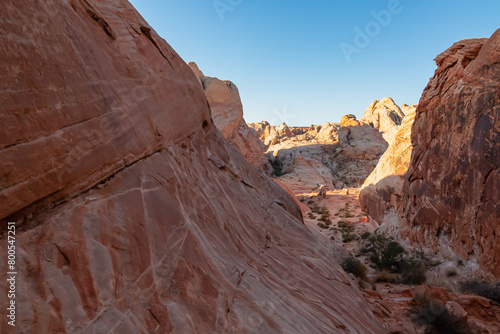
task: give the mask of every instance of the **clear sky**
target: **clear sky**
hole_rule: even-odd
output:
[[[349,113],[361,117],[364,110],[374,100],[390,95],[397,104],[417,104],[423,90],[436,67],[433,59],[455,42],[465,38],[490,37],[500,26],[500,0],[478,0],[474,1],[386,0],[335,1],[319,0],[130,0],[148,22],[178,53],[186,62],[195,61],[205,75],[233,81],[239,89],[244,108],[244,116],[247,122],[269,121],[275,124],[304,125],[338,122],[342,116]]]

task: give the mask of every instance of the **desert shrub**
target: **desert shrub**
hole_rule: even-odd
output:
[[[308,215],[309,218],[312,219],[316,219],[317,217],[311,212],[309,212]]]
[[[413,284],[417,285],[425,283],[427,279],[426,274],[426,269],[425,265],[422,261],[414,260],[408,260],[402,261],[398,264],[398,270],[401,274],[399,281],[404,284]]]
[[[353,233],[355,229],[354,225],[347,223],[349,222],[342,221],[338,221],[337,224],[338,230],[341,232],[342,236],[342,241],[343,243],[347,243],[352,241],[357,237]]]
[[[419,326],[425,326],[425,334],[441,334],[445,333],[450,334],[473,334],[475,333],[470,327],[463,323],[447,309],[445,305],[438,301],[425,297],[421,297],[413,301],[415,302],[414,306],[409,311],[412,322]]]
[[[328,229],[329,227],[329,226],[323,223],[320,222],[317,224],[320,228],[324,229]]]
[[[376,265],[380,270],[385,269],[392,270],[396,270],[398,266],[403,259],[406,252],[402,246],[391,238],[388,238],[380,234],[376,235],[372,235],[369,239],[371,243],[371,247],[369,248],[372,254],[370,257],[370,261]]]
[[[366,240],[370,238],[371,234],[370,232],[366,232],[362,234],[361,237],[363,240]]]
[[[461,283],[460,288],[461,292],[467,292],[487,298],[500,304],[500,287],[490,284],[486,282],[472,281]]]
[[[342,236],[342,241],[343,243],[347,243],[352,241],[356,239],[354,238],[357,237],[353,234],[346,234]]]
[[[339,217],[344,218],[350,218],[355,216],[351,213],[351,212],[347,206],[344,208],[339,209],[338,213],[337,213]]]
[[[346,272],[354,274],[357,277],[364,279],[366,278],[367,269],[365,265],[360,261],[357,259],[352,257],[347,259],[342,263],[342,267]]]
[[[324,214],[328,214],[329,217],[331,215],[325,205],[321,207],[317,205],[314,205],[311,209],[312,212],[323,215]]]
[[[319,221],[321,221],[325,223],[327,225],[331,225],[332,223],[330,219],[330,214],[327,210],[327,213],[323,213],[321,217],[320,216]]]

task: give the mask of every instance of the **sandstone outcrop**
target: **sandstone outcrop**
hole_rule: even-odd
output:
[[[35,2],[5,0],[0,2],[2,55],[0,84],[1,164],[0,212],[2,232],[0,239],[0,262],[5,269],[7,256],[6,220],[16,221],[17,273],[17,330],[21,333],[332,333],[385,333],[352,281],[337,265],[328,242],[316,239],[302,223],[300,210],[292,198],[262,172],[250,165],[222,136],[213,124],[205,94],[189,67],[125,0],[51,0]],[[5,315],[0,322],[1,333],[10,332]],[[7,281],[1,280],[0,293],[7,296]],[[7,298],[1,298],[0,307],[6,309]]]
[[[404,118],[395,137],[393,142],[383,154],[374,170],[365,181],[360,191],[359,197],[361,208],[366,213],[378,222],[383,222],[387,211],[394,211],[399,205],[402,197],[405,191],[404,184],[407,170],[410,162],[412,149],[411,136],[411,131],[415,117],[415,111],[408,110],[408,114]]]
[[[417,109],[411,136],[413,149],[400,200],[398,191],[399,177],[395,186],[388,179],[369,187],[377,193],[376,197],[362,201],[372,215],[380,217],[382,212],[388,209],[387,204],[398,205],[392,218],[385,217],[383,223],[395,222],[401,237],[430,251],[438,252],[442,255],[461,258],[473,268],[480,267],[476,274],[491,280],[498,280],[500,276],[500,243],[498,239],[500,234],[500,174],[500,152],[498,142],[500,130],[500,29],[490,39],[468,39],[456,43],[436,58],[438,68],[425,89]],[[399,174],[405,170],[406,159],[402,158],[398,167],[398,161],[389,161],[389,168]],[[385,202],[380,206],[373,205],[382,196]],[[374,178],[379,180],[382,175]]]
[[[338,135],[340,145],[342,149],[342,154],[346,157],[353,160],[376,160],[384,153],[388,146],[381,133],[371,126],[358,121],[356,119],[353,115],[347,115],[343,117],[341,124],[345,124],[340,129]]]
[[[358,120],[357,119],[355,115],[351,114],[346,114],[348,115],[344,115],[341,119],[341,124],[340,122],[341,127],[354,126],[362,125],[362,123]]]
[[[264,154],[265,148],[253,129],[248,127],[243,117],[243,108],[238,89],[235,84],[230,81],[224,81],[214,78],[205,76],[195,62],[187,63],[198,79],[204,90],[211,108],[213,121],[215,125],[229,142],[234,145],[249,162],[268,173],[272,172],[272,168]]]
[[[491,274],[490,279],[500,279],[500,148],[499,144],[500,132],[500,29],[490,39],[471,39],[458,42],[436,58],[438,68],[425,89],[418,106],[412,133],[413,152],[405,187],[407,191],[402,200],[402,217],[401,232],[412,241],[437,249],[441,246],[450,248],[461,258],[478,263],[485,274]]]
[[[309,128],[305,127],[290,127],[284,123],[280,126],[272,126],[267,122],[264,121],[259,123],[249,123],[248,126],[256,131],[257,136],[261,139],[268,151],[274,149],[273,146],[288,142],[306,142],[309,144],[332,144],[338,141],[338,132],[340,125],[336,123],[330,123],[328,122],[322,125],[311,125]]]
[[[395,103],[391,97],[387,97],[380,100],[374,100],[365,111],[361,120],[362,121],[369,124],[381,132],[385,140],[390,144],[393,142],[395,134],[405,115],[399,107]]]
[[[412,105],[402,104],[400,109],[401,109],[405,116],[411,113],[415,113],[417,105]]]

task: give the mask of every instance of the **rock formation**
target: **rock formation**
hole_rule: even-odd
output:
[[[211,108],[213,121],[215,125],[229,142],[234,145],[247,160],[257,167],[269,173],[273,170],[263,152],[265,148],[253,129],[248,127],[243,117],[243,108],[237,87],[230,81],[224,81],[214,78],[205,76],[195,62],[187,63],[195,74],[204,90]]]
[[[387,97],[380,100],[374,100],[365,111],[361,120],[369,124],[381,132],[385,140],[390,144],[391,144],[394,139],[395,134],[405,115],[399,107],[395,103],[391,97]]]
[[[264,121],[259,123],[249,123],[248,126],[255,130],[257,135],[268,149],[266,150],[275,150],[272,146],[281,144],[287,142],[308,142],[308,144],[332,144],[338,141],[338,131],[340,127],[339,124],[328,122],[322,125],[311,125],[309,128],[305,127],[290,127],[284,123],[280,126],[272,126],[267,122]]]
[[[371,126],[358,121],[356,119],[353,115],[345,115],[342,120],[342,126],[338,134],[339,142],[342,148],[342,154],[346,157],[353,160],[376,160],[384,153],[388,146],[387,142],[383,138],[380,132]]]
[[[374,170],[365,181],[359,195],[360,204],[364,212],[379,222],[383,222],[387,211],[394,211],[398,206],[405,190],[404,187],[405,178],[411,157],[412,148],[411,137],[411,131],[415,116],[415,111],[408,110],[408,114],[404,117],[403,121],[396,134],[393,142],[383,154]]]
[[[1,164],[0,214],[2,233],[0,237],[0,261],[3,269],[7,255],[6,221],[16,221],[17,318],[16,329],[21,333],[338,333],[385,333],[352,281],[337,265],[328,243],[313,236],[302,222],[300,210],[292,198],[262,172],[252,166],[227,142],[213,125],[206,96],[189,67],[125,0],[48,0],[40,2],[4,0],[0,4],[2,14],[0,39],[3,49],[0,86]],[[4,315],[0,323],[1,333],[10,332]],[[0,293],[7,296],[7,281],[1,280]],[[0,307],[6,309],[7,298],[1,298]]]
[[[411,113],[417,112],[416,111],[416,109],[417,105],[412,105],[402,104],[400,109],[404,114],[405,116]]]
[[[491,279],[500,279],[500,148],[499,144],[500,132],[500,29],[490,39],[469,39],[456,43],[435,59],[438,66],[434,76],[426,87],[418,106],[412,133],[413,152],[405,187],[407,191],[402,200],[402,220],[401,232],[413,241],[437,249],[441,246],[450,248],[461,258],[478,263],[486,274],[491,273]]]
[[[348,115],[344,115],[341,119],[341,124],[340,122],[341,127],[354,126],[362,125],[362,123],[358,120],[357,119],[355,115],[351,114],[346,114]]]
[[[436,58],[438,68],[425,89],[417,109],[411,136],[413,150],[401,192],[401,177],[386,176],[392,173],[402,175],[406,168],[407,154],[398,157],[396,149],[390,149],[366,185],[374,183],[365,188],[361,201],[371,215],[379,219],[393,206],[394,218],[384,217],[383,224],[396,222],[401,237],[442,255],[461,258],[473,267],[479,265],[478,275],[493,280],[500,279],[500,183],[500,152],[498,143],[500,131],[500,29],[490,39],[468,39],[456,43]],[[408,135],[403,129],[397,136],[397,140]],[[403,147],[408,146],[407,141],[402,140]],[[381,198],[383,203],[376,204]]]

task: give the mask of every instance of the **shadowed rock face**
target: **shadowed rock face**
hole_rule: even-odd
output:
[[[352,281],[338,266],[327,241],[317,240],[302,223],[300,210],[292,198],[262,172],[251,166],[222,136],[212,124],[207,100],[194,74],[179,56],[152,30],[126,0],[97,1],[53,0],[34,2],[5,0],[0,3],[2,18],[0,81],[1,165],[0,213],[1,217],[0,262],[3,269],[7,255],[6,220],[17,220],[17,332],[22,333],[316,333],[385,333]],[[0,331],[8,333],[7,318],[2,317]],[[1,280],[0,293],[7,296],[7,282]],[[1,298],[0,308],[7,309],[6,298]]]
[[[500,278],[500,167],[500,29],[490,39],[470,39],[456,43],[436,58],[438,68],[426,88],[420,101],[412,131],[413,152],[405,186],[407,193],[403,196],[401,232],[415,242],[436,249],[440,246],[449,247],[460,257],[479,263],[480,267],[494,279]]]

